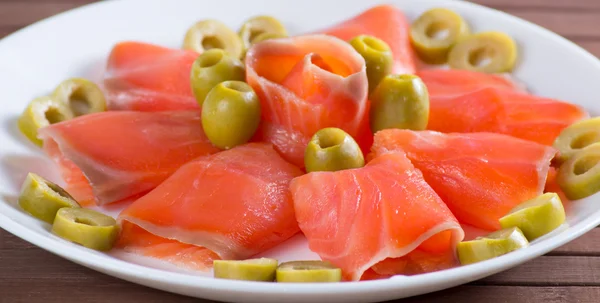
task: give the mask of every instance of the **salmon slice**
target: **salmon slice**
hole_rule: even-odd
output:
[[[257,93],[261,102],[262,124],[255,139],[272,143],[278,152],[288,161],[300,167],[304,166],[304,150],[311,136],[320,129],[327,127],[340,127],[357,139],[362,146],[366,146],[370,133],[368,126],[367,78],[364,59],[347,43],[334,37],[322,35],[312,35],[264,41],[251,48],[246,56],[247,82]]]
[[[191,66],[199,54],[192,51],[172,49],[150,44],[135,42],[122,42],[115,45],[109,56],[104,81],[108,101],[109,109],[114,110],[155,111],[199,109],[191,88],[190,79]]]
[[[88,205],[95,202],[101,205],[118,201],[145,193],[158,185],[185,163],[197,157],[215,153],[220,150],[213,146],[204,134],[201,125],[200,113],[195,111],[149,113],[125,111],[111,111],[87,115],[49,126],[40,130],[40,136],[44,141],[44,150],[61,168],[62,175],[67,184],[67,190],[81,203]]]
[[[130,222],[124,221],[121,225],[121,231],[119,239],[116,245],[118,247],[126,247],[129,252],[157,259],[191,269],[200,270],[206,270],[212,267],[212,261],[220,259],[218,255],[206,248],[184,243],[174,240],[157,236]]]
[[[420,70],[416,73],[423,81],[426,85],[430,96],[446,96],[460,95],[486,88],[492,88],[515,91],[525,91],[525,87],[521,84],[513,80],[506,75],[494,74],[489,74],[465,70],[461,70],[451,69],[447,70],[439,69],[427,69],[425,70]]]
[[[402,152],[394,152],[377,157],[362,168],[330,172],[313,172],[294,179],[290,186],[293,197],[296,215],[300,228],[308,240],[310,249],[318,254],[324,260],[329,261],[341,268],[345,279],[352,280],[380,278],[398,274],[416,274],[445,268],[456,265],[454,254],[455,245],[463,239],[464,233],[456,219],[440,198],[424,180],[420,171],[416,169]]]
[[[415,56],[409,39],[410,24],[403,12],[399,9],[391,5],[380,5],[369,9],[358,15],[350,19],[318,32],[337,37],[347,42],[358,35],[369,35],[374,36],[386,42],[390,47],[392,51],[394,61],[393,72],[399,74],[414,74],[416,70],[415,63]]]
[[[213,259],[245,259],[271,248],[296,234],[299,230],[294,214],[293,204],[288,187],[293,178],[302,174],[300,169],[282,159],[270,145],[262,143],[250,143],[216,154],[199,158],[185,165],[155,189],[126,208],[118,217],[124,228],[117,246],[132,252],[161,259],[186,268],[202,270],[209,266]]]
[[[557,152],[554,148],[504,135],[492,133],[444,134],[431,131],[417,131],[390,129],[375,133],[372,157],[376,157],[391,151],[404,150],[415,167],[422,171],[425,179],[448,206],[461,223],[469,224],[482,229],[495,230],[501,228],[497,220],[518,204],[542,194],[550,166],[550,162]]]
[[[579,106],[572,104],[548,98],[539,97],[518,92],[491,88],[486,88],[461,95],[451,96],[430,96],[430,115],[427,129],[446,133],[457,132],[461,133],[476,132],[492,132],[505,134],[550,146],[563,129],[575,122],[589,116],[585,110]]]

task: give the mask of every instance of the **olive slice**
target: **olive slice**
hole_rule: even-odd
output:
[[[410,31],[410,40],[418,56],[425,62],[431,64],[441,64],[447,61],[449,51],[455,44],[466,37],[470,34],[470,28],[464,19],[458,14],[451,10],[444,8],[434,8],[425,12],[421,15],[412,23]]]
[[[241,27],[239,31],[239,35],[241,38],[243,44],[246,49],[250,48],[253,44],[258,43],[257,39],[260,35],[265,34],[272,34],[276,35],[280,37],[287,37],[287,31],[282,23],[277,19],[273,17],[269,16],[256,16],[246,21]]]
[[[62,208],[57,213],[52,228],[52,232],[60,237],[88,248],[103,251],[110,250],[116,240],[119,233],[119,228],[115,219],[111,217],[89,209],[79,208]]]
[[[280,33],[266,32],[258,35],[251,41],[252,45],[265,41],[265,40],[276,39],[286,38],[288,36]]]
[[[559,152],[557,159],[561,163],[567,160],[576,153],[582,149],[592,144],[600,142],[600,117],[591,118],[576,122],[563,130],[559,136],[558,136],[553,145]]]
[[[559,196],[555,193],[546,193],[518,205],[514,208],[506,215],[498,220],[503,228],[518,227],[530,242],[554,230],[565,222],[565,211]]]
[[[505,33],[492,31],[478,33],[465,38],[456,44],[450,51],[448,55],[448,63],[451,68],[468,70],[487,73],[499,73],[510,72],[515,65],[517,57],[517,47],[515,41]]]
[[[600,191],[600,165],[598,165],[600,161],[600,143],[595,143],[584,148],[570,157],[567,161],[562,164],[559,168],[556,181],[568,199],[573,200],[581,199],[592,195]]]
[[[315,133],[309,142],[305,150],[305,154],[304,159],[307,172],[320,171],[335,171],[347,169],[363,167],[365,162],[363,154],[359,146],[351,136],[339,128],[324,128]]]
[[[235,32],[222,22],[215,20],[202,20],[191,26],[186,33],[182,48],[195,51],[201,54],[210,49],[222,49],[228,53],[231,57],[239,59],[243,52],[243,45],[241,39]]]
[[[276,278],[277,282],[299,283],[322,282],[337,282],[341,281],[341,269],[334,266],[331,263],[322,261],[294,261],[282,263],[276,270]]]
[[[73,118],[73,113],[68,107],[61,103],[50,97],[40,97],[31,101],[18,120],[17,124],[19,129],[30,141],[39,146],[43,146],[43,141],[38,138],[38,130],[48,125],[68,120]]]
[[[93,82],[89,80],[81,78],[74,78],[63,81],[61,84],[59,84],[53,93],[53,99],[68,106],[76,117],[79,116],[94,113],[106,111],[106,102],[105,97],[101,89]]]
[[[214,276],[215,278],[239,280],[258,281],[274,281],[275,277],[275,273],[279,262],[275,259],[267,258],[258,258],[260,259],[238,260],[213,260]]]
[[[52,224],[59,209],[67,207],[80,207],[73,197],[62,188],[55,184],[34,173],[29,173],[22,185],[20,196],[18,201],[21,208],[35,217],[48,223]]]
[[[526,247],[530,244],[519,228],[513,226],[512,228],[504,229],[497,231],[483,237],[478,237],[474,240],[460,242],[457,247],[457,253],[461,264],[466,265],[494,258],[508,253],[515,250]]]

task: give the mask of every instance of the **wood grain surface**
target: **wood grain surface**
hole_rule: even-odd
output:
[[[488,303],[545,302],[568,302],[593,303],[600,302],[600,229],[596,228],[578,239],[546,255],[504,272],[463,286],[394,302],[484,302]],[[64,302],[194,302],[207,303],[213,301],[201,300],[175,295],[126,282],[85,268],[46,252],[0,229],[0,303],[35,302],[53,303]],[[474,2],[504,11],[545,27],[575,42],[595,55],[600,57],[600,0],[476,0]],[[0,0],[0,38],[34,22],[61,12],[92,2],[88,0]]]

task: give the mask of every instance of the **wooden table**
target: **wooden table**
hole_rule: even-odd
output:
[[[511,270],[460,287],[395,302],[484,302],[489,303],[514,302],[600,302],[600,229],[596,228],[580,238],[550,253]],[[28,302],[94,302],[209,302],[166,293],[127,282],[96,272],[62,259],[32,245],[0,229],[0,303]],[[546,27],[577,43],[594,54],[600,57],[600,0],[477,0],[476,2],[505,11]],[[0,38],[36,21],[93,1],[87,0],[1,0],[0,5]]]

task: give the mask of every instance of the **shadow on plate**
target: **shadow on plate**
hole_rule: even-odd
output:
[[[1,199],[7,203],[9,205],[16,209],[20,209],[20,207],[18,205],[18,196],[13,194],[1,193],[0,194],[0,199]]]
[[[0,160],[0,171],[5,179],[9,180],[11,188],[15,192],[19,191],[24,180],[30,171],[59,184],[61,179],[53,162],[50,160],[42,156],[18,155],[5,155]]]

